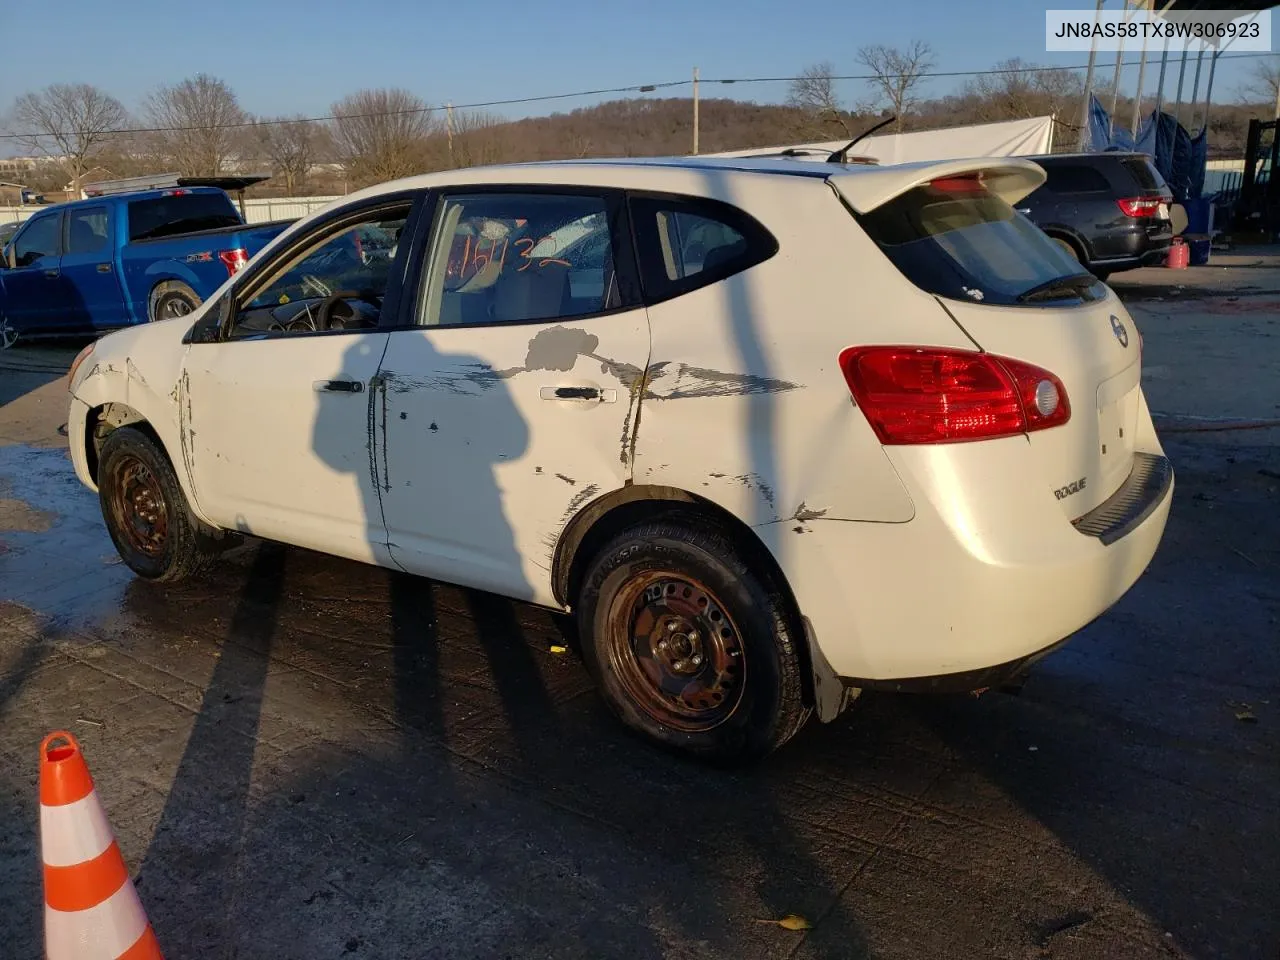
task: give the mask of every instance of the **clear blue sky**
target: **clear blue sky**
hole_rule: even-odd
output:
[[[682,79],[697,65],[705,78],[793,75],[811,63],[829,60],[840,73],[860,74],[855,51],[864,44],[904,45],[917,38],[933,44],[939,70],[985,69],[1008,56],[1055,64],[1082,63],[1086,55],[1044,53],[1044,6],[1020,0],[806,0],[555,0],[551,2],[390,0],[225,0],[201,5],[142,0],[115,3],[65,0],[49,8],[19,4],[2,19],[5,41],[0,47],[0,115],[18,94],[55,82],[90,82],[111,92],[133,111],[154,87],[205,71],[229,81],[246,109],[256,114],[328,114],[331,102],[361,87],[402,86],[432,103],[460,103]],[[767,102],[785,97],[785,84],[707,86],[703,96],[728,95]],[[1215,84],[1215,101],[1234,99],[1251,62],[1222,63]],[[589,105],[588,98],[500,109],[509,118]],[[926,93],[936,95],[959,87],[962,79],[931,80]],[[865,84],[848,81],[840,92],[849,103],[866,94]],[[1109,81],[1114,53],[1102,53],[1098,64]],[[1059,0],[1051,6],[1093,8],[1089,0]],[[1124,73],[1127,87],[1136,82],[1135,66]],[[1151,91],[1155,73],[1149,69],[1146,88]]]

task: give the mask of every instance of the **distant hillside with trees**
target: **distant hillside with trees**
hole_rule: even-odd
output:
[[[338,193],[412,173],[483,164],[569,158],[688,154],[693,144],[693,104],[689,98],[633,97],[515,121],[491,113],[439,107],[404,89],[358,90],[331,105],[328,118],[251,116],[226,81],[202,74],[156,89],[132,112],[107,92],[87,84],[58,84],[17,97],[1,124],[16,144],[34,155],[61,159],[35,164],[23,176],[30,187],[49,194],[82,180],[176,171],[191,175],[269,171],[273,179],[251,191],[260,196]],[[924,98],[920,89],[936,59],[928,44],[917,42],[903,49],[869,46],[856,53],[869,95],[853,104],[842,101],[840,81],[829,63],[812,65],[791,81],[785,103],[765,104],[729,98],[702,99],[699,106],[700,153],[852,137],[887,115],[899,118],[890,130],[913,131],[1054,114],[1056,150],[1075,149],[1083,84],[1079,72],[1048,68],[1016,59],[1003,61],[942,97]],[[1254,75],[1233,104],[1217,103],[1210,109],[1210,157],[1242,156],[1249,117],[1273,115],[1280,61],[1259,60]],[[1195,132],[1203,120],[1184,104],[1181,121]],[[1117,122],[1129,124],[1133,101],[1120,97]],[[1153,109],[1154,97],[1146,97],[1142,112]]]

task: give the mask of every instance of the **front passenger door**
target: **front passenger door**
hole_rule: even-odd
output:
[[[394,311],[407,244],[397,243],[412,214],[413,197],[400,196],[342,210],[292,239],[234,287],[228,304],[214,304],[196,326],[179,386],[185,456],[199,506],[218,525],[352,559],[388,565],[385,530],[373,468],[373,427],[379,399],[372,386],[387,343],[387,333],[378,327],[385,311]],[[370,231],[386,243],[371,253],[364,241]],[[199,330],[213,322],[216,328],[211,338]]]
[[[5,318],[11,328],[20,332],[34,333],[49,332],[65,325],[72,306],[60,269],[62,212],[55,210],[36,215],[17,233],[12,243],[14,263],[4,272],[3,281],[5,289]]]

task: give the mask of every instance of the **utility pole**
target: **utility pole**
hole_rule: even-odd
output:
[[[1095,32],[1091,44],[1082,103],[1080,129],[1078,138],[1077,149],[1082,152],[1086,149],[1089,139],[1089,130],[1090,110],[1097,49],[1097,37]],[[1096,0],[1095,26],[1099,19],[1098,15],[1104,6],[1105,0]]]
[[[692,96],[693,94],[693,147],[692,152],[695,157],[699,152],[699,69],[696,65],[693,69]]]
[[[454,121],[453,106],[451,102],[446,105],[447,129],[448,151],[450,168],[454,167],[454,147],[453,143],[454,133]]]

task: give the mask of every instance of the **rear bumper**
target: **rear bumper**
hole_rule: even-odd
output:
[[[1162,264],[1166,260],[1173,238],[1171,226],[1165,221],[1136,221],[1131,225],[1090,239],[1094,253],[1089,266],[1115,271]]]
[[[1162,537],[1173,493],[1173,473],[1160,453],[1136,458],[1133,474],[1115,495],[1072,525],[1048,491],[1027,489],[974,450],[902,449],[895,464],[915,496],[917,515],[906,524],[816,520],[782,542],[779,561],[817,642],[834,672],[852,685],[898,689],[974,689],[1002,682],[1106,611],[1127,592],[1148,566]],[[1010,451],[1024,440],[1009,439]]]

